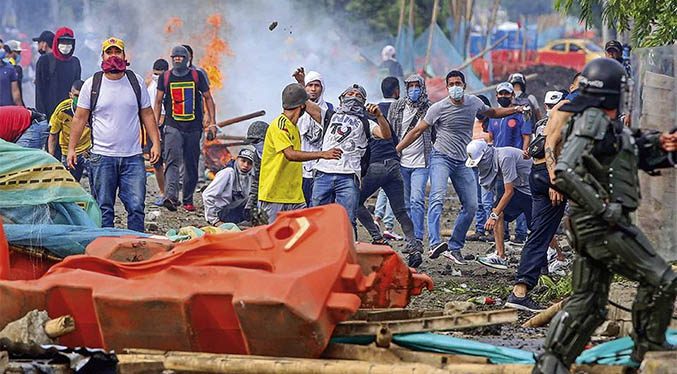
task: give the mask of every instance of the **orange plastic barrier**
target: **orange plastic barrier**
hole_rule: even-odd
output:
[[[165,254],[174,248],[175,244],[168,239],[139,237],[131,236],[113,237],[101,237],[94,240],[86,247],[85,252],[87,255],[94,256],[121,262],[137,262],[147,260],[157,255]]]
[[[425,274],[417,274],[415,269],[409,268],[395,251],[387,246],[375,245],[364,243],[358,243],[357,248],[358,262],[365,274],[376,273],[376,278],[372,287],[359,295],[362,301],[361,308],[402,308],[408,305],[412,296],[421,294],[424,287],[430,291],[433,291],[433,280]]]
[[[19,318],[32,309],[46,309],[52,317],[71,314],[76,322],[76,331],[60,338],[60,344],[120,350],[125,347],[279,356],[318,357],[327,345],[336,323],[344,320],[359,308],[361,301],[357,293],[363,292],[374,282],[375,274],[365,277],[357,260],[353,239],[353,231],[343,207],[334,204],[298,211],[281,213],[272,225],[253,228],[243,232],[209,235],[178,245],[170,252],[142,262],[124,263],[87,255],[72,256],[55,265],[41,279],[26,281],[0,281],[0,326]]]

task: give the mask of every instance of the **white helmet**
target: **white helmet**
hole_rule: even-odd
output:
[[[558,103],[562,100],[563,96],[563,93],[559,91],[549,91],[545,94],[544,103],[547,105],[554,105]]]
[[[477,139],[471,141],[467,146],[468,160],[467,158],[466,165],[468,167],[477,167],[483,156],[486,152],[489,147],[487,143],[484,139]]]

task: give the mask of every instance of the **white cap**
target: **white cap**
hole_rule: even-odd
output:
[[[514,94],[514,89],[511,83],[507,82],[503,82],[499,84],[498,84],[496,88],[496,92],[498,93],[502,91],[507,91],[512,94],[513,92]]]
[[[549,91],[545,94],[544,103],[547,105],[554,105],[558,103],[562,100],[563,94],[562,92],[558,91]]]
[[[489,147],[487,143],[484,139],[477,139],[471,141],[467,146],[468,160],[467,158],[466,165],[468,167],[476,167],[479,163]]]
[[[23,50],[19,41],[15,40],[8,40],[6,44],[8,45],[11,51],[23,51]]]

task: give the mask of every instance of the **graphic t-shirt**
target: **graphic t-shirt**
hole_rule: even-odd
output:
[[[3,107],[0,107],[0,139],[10,142],[15,142],[31,124],[31,116],[30,111],[23,107],[15,106],[7,106]]]
[[[436,141],[433,148],[455,160],[465,160],[467,156],[466,148],[472,137],[473,127],[474,121],[477,114],[486,112],[489,108],[480,99],[473,95],[465,95],[462,103],[457,105],[452,102],[448,97],[430,106],[424,118],[425,122],[436,128],[437,132]]]
[[[131,84],[126,75],[118,80],[109,80],[104,73],[97,103],[92,116],[91,130],[93,134],[93,142],[92,153],[112,157],[128,157],[142,154],[141,142],[139,134],[141,127],[137,99]],[[89,110],[93,77],[89,77],[84,83],[79,96],[78,107]],[[150,99],[142,77],[136,74],[137,80],[141,89],[141,109],[150,108]]]
[[[164,124],[173,127],[182,131],[201,131],[203,128],[203,115],[202,94],[210,90],[204,74],[197,73],[197,82],[195,81],[192,72],[180,77],[175,76],[170,70],[167,89],[164,86],[164,76],[160,76],[157,87],[159,96],[164,94],[163,104],[165,111],[165,119]]]
[[[532,125],[530,121],[525,121],[523,115],[520,113],[516,113],[502,118],[493,118],[489,119],[488,132],[493,134],[495,147],[509,147],[522,148],[523,144],[523,135],[530,135],[532,132]]]
[[[68,145],[70,137],[70,126],[73,118],[72,99],[70,98],[61,102],[56,108],[49,121],[51,134],[59,134],[59,146],[60,144],[62,154],[67,154],[68,150]],[[91,132],[89,126],[85,126],[84,130],[75,148],[76,154],[80,154],[90,149],[91,147]]]
[[[284,114],[280,114],[268,127],[265,138],[260,172],[258,192],[258,199],[265,202],[298,204],[305,202],[302,187],[302,163],[290,161],[284,156],[283,150],[290,147],[297,151],[301,151],[301,137],[298,129]]]
[[[328,160],[322,159],[315,165],[315,169],[325,173],[346,174],[354,174],[361,175],[361,158],[365,154],[368,144],[368,140],[363,129],[363,123],[361,119],[354,115],[339,113],[335,113],[330,120],[329,125],[324,136],[322,150],[325,151],[335,148],[340,148],[343,152],[342,158],[335,160]],[[367,120],[369,124],[369,128],[371,135],[378,124],[371,120]]]

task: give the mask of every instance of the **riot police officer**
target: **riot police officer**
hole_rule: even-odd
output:
[[[584,348],[594,330],[605,320],[609,288],[614,272],[640,283],[632,308],[634,349],[630,358],[640,363],[646,351],[673,349],[665,340],[665,332],[673,313],[673,304],[677,291],[677,275],[666,262],[656,253],[643,233],[631,223],[630,213],[637,209],[640,198],[638,168],[648,171],[673,166],[667,153],[677,150],[677,136],[668,133],[631,131],[617,119],[625,80],[625,69],[619,62],[608,58],[599,58],[588,63],[582,72],[580,82],[581,94],[571,102],[562,106],[560,110],[575,113],[565,132],[564,145],[555,169],[555,188],[564,193],[571,203],[571,213],[567,221],[567,233],[576,251],[573,269],[573,293],[563,308],[552,320],[545,343],[545,352],[538,357],[533,373],[569,373],[569,367]]]

